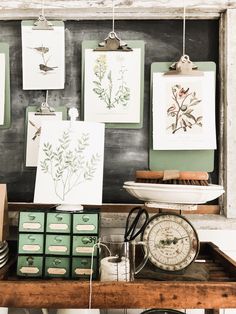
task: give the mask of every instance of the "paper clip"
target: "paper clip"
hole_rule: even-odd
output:
[[[48,89],[46,92],[46,98],[45,102],[42,102],[40,106],[37,110],[37,112],[35,112],[35,115],[55,115],[55,110],[54,108],[49,106],[48,101]]]
[[[164,73],[164,75],[176,75],[195,76],[203,76],[204,74],[204,72],[197,70],[198,68],[197,66],[193,64],[188,55],[186,55],[186,54],[182,56],[178,62],[174,62],[170,67],[170,71]]]
[[[72,131],[73,125],[74,123],[79,116],[79,113],[77,108],[73,107],[69,109],[68,114],[70,118],[70,128]]]

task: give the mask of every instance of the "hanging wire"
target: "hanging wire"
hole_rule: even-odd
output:
[[[185,51],[186,39],[186,9],[185,0],[183,0],[183,48],[182,55],[185,55]]]
[[[41,16],[44,17],[45,17],[45,0],[42,0],[41,5]]]
[[[115,30],[115,7],[114,0],[112,0],[112,31],[114,34]]]

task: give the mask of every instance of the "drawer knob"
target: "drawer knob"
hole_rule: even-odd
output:
[[[83,214],[82,219],[84,222],[88,222],[89,220],[89,216],[85,215],[84,216]]]

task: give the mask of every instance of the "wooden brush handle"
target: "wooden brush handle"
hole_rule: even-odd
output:
[[[173,171],[173,178],[169,177],[169,179],[186,180],[208,180],[209,178],[209,176],[207,172],[203,172],[197,171],[199,172],[191,171],[179,171],[177,175],[176,176],[176,171]],[[139,170],[137,171],[136,172],[136,179],[163,179],[165,176],[165,171],[151,171]],[[171,171],[169,171],[170,173],[170,177],[171,175]]]

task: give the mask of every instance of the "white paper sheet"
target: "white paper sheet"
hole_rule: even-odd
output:
[[[88,49],[85,50],[85,63],[84,86],[84,117],[85,121],[107,122],[116,123],[140,123],[140,113],[141,57],[141,48],[134,48],[132,52],[99,52]]]
[[[169,150],[216,149],[215,105],[215,73],[212,71],[206,71],[203,76],[169,76],[162,73],[153,73],[153,150]]]
[[[4,123],[5,105],[5,54],[1,53],[0,54],[0,125],[3,125]]]
[[[65,49],[64,26],[54,26],[54,30],[33,30],[31,26],[22,25],[22,52],[23,90],[37,90],[60,89],[64,89],[65,75]]]
[[[44,121],[42,125],[39,154],[36,179],[34,199],[34,203],[46,203],[73,204],[77,205],[82,204],[102,204],[103,165],[104,155],[104,124],[98,123],[81,122],[77,121],[72,124],[70,121]]]

